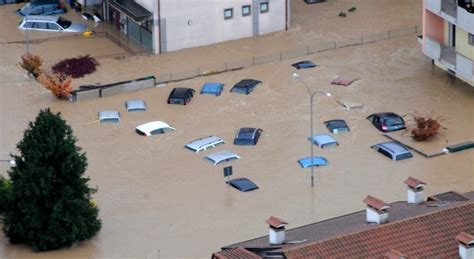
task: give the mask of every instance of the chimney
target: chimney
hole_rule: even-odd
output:
[[[426,183],[418,179],[411,177],[410,177],[403,182],[408,185],[407,186],[407,203],[410,204],[418,204],[422,202],[423,202],[423,192],[424,188],[426,185]]]
[[[288,223],[279,218],[271,216],[272,217],[268,218],[265,222],[269,225],[269,241],[271,245],[276,245],[283,244],[285,241],[285,227],[284,225],[288,224]]]
[[[455,237],[455,238],[459,243],[459,255],[461,259],[474,259],[474,236],[469,234],[465,232],[462,232]]]
[[[383,201],[372,196],[368,195],[364,200],[363,202],[367,204],[366,213],[367,222],[370,223],[382,224],[388,222],[388,213],[387,209],[391,207]]]

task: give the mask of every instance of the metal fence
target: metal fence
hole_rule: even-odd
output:
[[[201,76],[205,76],[218,73],[249,67],[256,65],[275,62],[290,59],[296,58],[321,52],[338,49],[346,47],[368,44],[413,34],[417,34],[420,32],[418,24],[414,26],[386,31],[381,33],[377,33],[368,35],[363,35],[356,38],[346,39],[337,41],[317,42],[311,45],[297,49],[259,56],[254,56],[239,60],[231,61],[210,66],[169,73],[161,74],[156,76],[156,83],[161,84],[185,80]]]

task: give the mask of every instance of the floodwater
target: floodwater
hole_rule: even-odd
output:
[[[0,258],[201,258],[207,258],[222,246],[268,234],[265,219],[272,215],[285,219],[291,228],[363,209],[363,199],[368,193],[389,202],[405,200],[404,180],[410,175],[428,182],[426,195],[452,190],[463,192],[474,190],[474,154],[472,150],[428,159],[416,154],[412,159],[394,162],[373,151],[369,146],[387,139],[364,119],[371,112],[392,111],[401,114],[432,114],[443,118],[444,134],[421,148],[431,152],[447,145],[474,139],[474,89],[436,69],[422,53],[414,34],[389,41],[325,52],[305,57],[321,65],[316,69],[297,71],[312,88],[332,92],[332,97],[316,97],[315,112],[315,132],[326,133],[323,121],[337,118],[346,119],[352,132],[334,136],[341,143],[338,147],[323,149],[315,148],[315,155],[326,157],[330,163],[329,167],[317,168],[315,187],[311,189],[309,170],[300,169],[296,160],[309,155],[309,101],[303,85],[293,79],[290,64],[298,60],[288,60],[171,84],[164,87],[129,93],[102,99],[73,103],[58,101],[33,81],[15,64],[24,50],[21,44],[0,45],[0,119],[0,158],[6,158],[21,138],[23,131],[41,108],[51,107],[53,111],[59,111],[72,127],[80,145],[87,154],[89,165],[87,174],[91,179],[91,185],[100,189],[93,197],[98,201],[103,227],[97,236],[74,247],[46,253],[34,253],[27,247],[10,245],[5,237],[0,237]],[[96,73],[79,80],[74,84],[106,83],[195,67],[199,64],[211,64],[262,52],[272,53],[294,47],[303,39],[325,39],[334,40],[419,24],[421,17],[421,1],[376,1],[335,1],[308,6],[294,0],[293,27],[289,32],[281,32],[255,39],[248,39],[170,53],[157,57],[144,56],[121,59],[99,59],[101,64]],[[96,56],[121,50],[103,38],[43,42],[31,46],[33,52],[43,55],[49,64],[58,59],[91,52]],[[207,81],[225,82],[225,90],[220,97],[197,95],[188,106],[166,105],[166,99],[173,86],[191,87],[197,90]],[[234,166],[234,177],[248,177],[259,185],[260,189],[249,193],[241,193],[225,186],[221,168],[228,165]],[[261,127],[265,131],[256,147],[232,146],[233,137],[238,127]],[[152,120],[164,120],[178,130],[164,135],[149,137],[138,136],[134,131],[134,126]],[[195,154],[182,147],[188,142],[214,133],[227,143],[209,151]],[[229,164],[214,166],[202,159],[206,154],[222,150],[236,151],[242,158]],[[249,95],[229,94],[230,85],[243,78],[255,78],[265,82]],[[110,109],[121,111],[121,124],[89,124],[97,118],[97,112]],[[124,109],[125,99],[146,99],[149,110],[143,113],[127,113]],[[350,87],[334,86],[328,83],[339,74],[355,75],[361,79]],[[335,99],[348,99],[365,104],[364,109],[348,111],[336,104]],[[15,29],[2,26],[0,36],[7,42],[9,37],[19,37]],[[357,5],[357,11],[345,18],[337,17],[338,12]],[[408,134],[397,133],[399,138],[409,139]],[[0,168],[2,174],[8,169],[5,163]]]

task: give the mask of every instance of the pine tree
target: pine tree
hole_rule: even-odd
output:
[[[85,153],[81,153],[81,149],[75,145],[76,140],[71,129],[61,117],[59,113],[54,114],[49,110],[41,110],[34,123],[30,122],[29,126],[24,133],[23,139],[16,145],[21,154],[14,157],[16,165],[10,169],[9,174],[12,185],[9,202],[6,209],[3,229],[12,244],[27,244],[37,251],[45,251],[70,246],[78,242],[92,238],[101,229],[101,222],[98,216],[98,209],[91,201],[91,194],[95,191],[87,186],[89,179],[83,176],[87,166],[87,161]]]

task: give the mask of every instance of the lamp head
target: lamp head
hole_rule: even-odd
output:
[[[15,160],[11,160],[8,162],[12,165],[16,165],[16,164]]]

